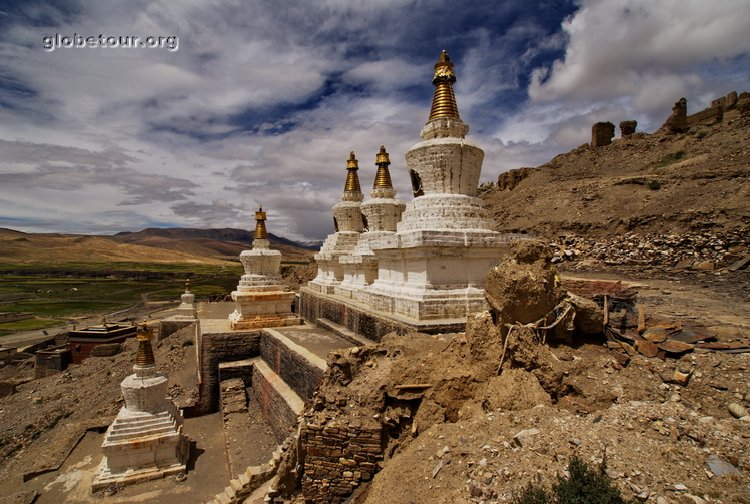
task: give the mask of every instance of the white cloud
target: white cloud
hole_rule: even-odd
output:
[[[603,99],[625,95],[634,96],[636,100],[645,103],[654,88],[664,85],[674,94],[687,94],[703,84],[703,80],[695,74],[696,67],[750,52],[750,18],[745,0],[724,0],[720,2],[706,2],[702,0],[664,0],[656,2],[648,0],[583,0],[581,9],[562,26],[569,39],[564,59],[556,61],[550,69],[540,68],[535,72],[529,90],[530,97],[536,101],[549,101],[570,97],[589,99]]]
[[[81,5],[69,12],[31,1],[23,7],[34,23],[15,19],[0,36],[0,223],[16,223],[28,230],[103,231],[135,230],[151,224],[251,227],[254,208],[260,202],[269,210],[269,227],[274,233],[298,239],[320,238],[332,229],[330,209],[340,198],[349,150],[357,151],[362,189],[368,194],[375,172],[374,155],[383,143],[391,154],[393,179],[401,199],[410,200],[410,184],[403,155],[416,142],[430,109],[432,64],[440,49],[448,48],[457,64],[457,96],[462,117],[473,127],[469,137],[486,151],[482,180],[493,180],[501,170],[543,163],[556,154],[589,140],[591,122],[637,118],[641,129],[658,126],[679,96],[688,95],[690,108],[747,81],[747,69],[731,59],[748,52],[748,21],[737,1],[717,3],[586,0],[561,30],[543,26],[526,2],[487,3],[468,13],[462,5],[447,1],[428,4],[409,0],[351,2],[330,0],[311,5],[261,1],[213,0],[116,2],[112,0]],[[50,53],[41,50],[43,35],[63,34],[179,35],[179,49],[58,49]],[[565,49],[565,60],[536,70],[525,102],[526,79],[533,66],[548,60],[550,51]],[[498,29],[491,20],[496,20],[515,19]]]

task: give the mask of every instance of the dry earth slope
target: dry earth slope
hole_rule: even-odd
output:
[[[630,231],[641,233],[680,233],[702,230],[711,230],[719,233],[732,229],[746,229],[750,224],[750,99],[738,101],[737,107],[724,115],[723,121],[713,124],[696,124],[686,133],[675,134],[660,130],[652,134],[637,133],[629,137],[616,139],[608,146],[594,147],[585,144],[535,169],[524,168],[501,174],[498,183],[504,190],[494,187],[482,194],[502,231],[530,232],[549,238],[570,234],[598,237],[617,235]]]

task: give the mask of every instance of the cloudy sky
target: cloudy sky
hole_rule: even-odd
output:
[[[150,227],[253,227],[253,212],[259,203],[269,209],[269,231],[294,239],[320,239],[333,230],[330,209],[339,199],[350,149],[359,157],[362,186],[369,189],[375,172],[374,157],[381,143],[391,152],[393,178],[401,200],[411,199],[404,154],[416,141],[430,110],[432,67],[441,49],[448,49],[457,68],[456,92],[461,116],[471,127],[470,137],[486,151],[482,180],[495,180],[499,173],[519,166],[534,166],[589,140],[593,121],[636,119],[642,132],[658,129],[676,100],[684,95],[692,112],[731,90],[746,91],[750,66],[750,11],[747,0],[620,0],[532,1],[325,0],[298,2],[279,0],[20,1],[0,4],[0,226],[34,232],[81,232],[107,234]],[[177,37],[177,47],[110,48],[44,48],[45,36],[94,36]]]

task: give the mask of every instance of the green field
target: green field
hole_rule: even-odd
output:
[[[164,264],[79,264],[48,268],[28,266],[0,265],[0,312],[32,312],[36,318],[0,324],[0,335],[26,330],[42,329],[64,323],[74,318],[112,312],[124,309],[143,301],[177,300],[184,290],[185,278],[191,278],[191,291],[195,293],[197,301],[212,295],[221,295],[229,293],[235,288],[242,270],[239,264],[235,267],[214,267],[202,265]]]

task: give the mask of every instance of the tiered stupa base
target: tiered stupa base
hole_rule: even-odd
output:
[[[377,310],[410,318],[419,321],[454,319],[464,319],[469,313],[485,310],[484,284],[487,271],[496,265],[509,248],[511,236],[492,231],[491,230],[425,230],[401,232],[385,238],[375,251],[379,266],[379,277],[357,296],[361,301]]]
[[[106,432],[102,449],[104,457],[96,473],[92,486],[93,492],[114,485],[126,485],[156,479],[186,471],[186,464],[189,453],[189,439],[182,434],[182,418],[173,406],[170,410],[155,414],[144,412],[132,412],[123,407],[113,423]]]
[[[241,282],[239,288],[244,290],[233,291],[232,297],[236,304],[236,310],[228,316],[233,330],[245,330],[266,327],[277,327],[301,324],[299,317],[290,311],[296,293],[289,291],[285,291],[282,285],[256,286],[245,290]]]
[[[320,252],[313,257],[318,265],[318,273],[315,279],[309,282],[310,288],[323,293],[333,294],[336,288],[343,279],[343,268],[339,261],[339,258],[350,253],[356,247],[360,233],[356,232],[343,231],[332,234],[328,237],[321,248]]]

